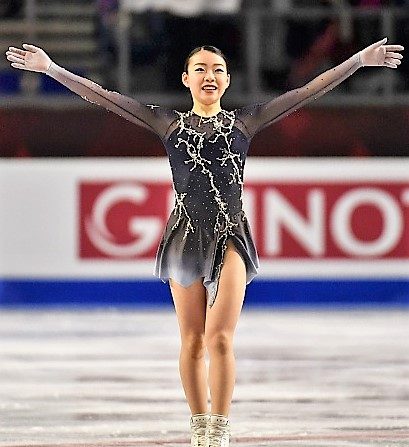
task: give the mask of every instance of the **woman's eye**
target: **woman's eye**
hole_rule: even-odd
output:
[[[194,70],[196,71],[204,71],[204,69],[199,67]],[[217,72],[224,72],[224,70],[220,68],[215,70]]]

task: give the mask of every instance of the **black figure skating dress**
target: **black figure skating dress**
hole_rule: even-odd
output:
[[[170,277],[185,288],[201,277],[207,290],[207,300],[210,307],[214,304],[224,255],[227,245],[227,240],[231,239],[245,263],[248,283],[255,277],[259,264],[248,221],[242,208],[243,172],[250,141],[255,134],[267,125],[278,120],[333,88],[357,70],[362,64],[358,53],[343,63],[319,76],[301,88],[292,90],[270,101],[230,111],[224,110],[212,117],[202,117],[192,112],[179,112],[152,105],[144,105],[133,99],[115,92],[108,91],[93,82],[73,74],[53,63],[47,74],[87,100],[100,105],[134,123],[150,129],[160,137],[166,149],[172,172],[175,197],[175,206],[169,218],[158,249],[154,274],[166,282]]]

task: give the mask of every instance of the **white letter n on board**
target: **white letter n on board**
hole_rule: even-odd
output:
[[[307,200],[306,206],[307,212],[306,217],[277,190],[273,188],[266,190],[264,199],[265,223],[265,246],[266,254],[273,256],[285,256],[285,249],[282,242],[282,229],[285,228],[300,245],[312,256],[319,256],[324,254],[325,246],[324,209],[325,209],[324,194],[320,189],[312,189],[306,194]]]

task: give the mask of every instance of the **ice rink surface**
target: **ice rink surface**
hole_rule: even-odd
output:
[[[180,341],[176,315],[173,310],[111,310],[45,311],[2,310],[0,314],[0,446],[124,446],[165,446],[186,447],[190,445],[189,410],[179,377],[178,364]],[[256,447],[266,446],[307,447],[409,446],[409,310],[304,310],[247,310],[245,306],[236,331],[235,344],[237,377],[230,416],[231,446]]]

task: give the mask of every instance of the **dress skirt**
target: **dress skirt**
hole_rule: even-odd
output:
[[[219,282],[220,274],[228,239],[232,240],[236,249],[241,256],[246,266],[246,284],[250,283],[257,274],[259,263],[257,252],[253,241],[249,224],[245,214],[243,210],[230,217],[235,225],[228,230],[222,228],[215,233],[214,228],[198,225],[193,225],[193,231],[191,224],[186,217],[172,213],[169,218],[157,251],[154,275],[158,277],[164,282],[171,278],[184,287],[188,287],[198,279],[203,277],[203,283],[206,288],[207,304],[212,307],[216,298]]]

